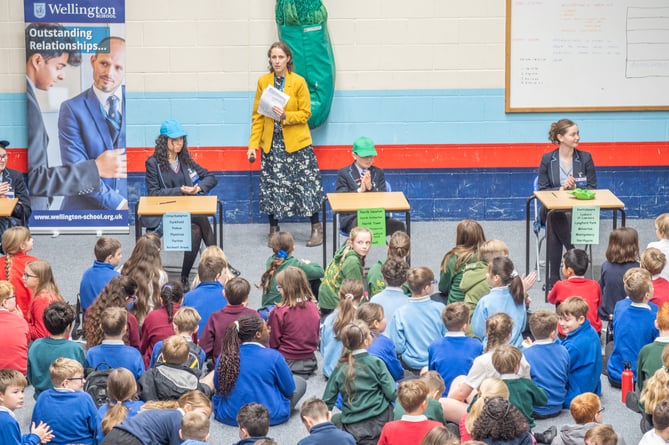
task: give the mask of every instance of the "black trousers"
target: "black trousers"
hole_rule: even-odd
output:
[[[181,278],[187,280],[198,253],[202,242],[207,246],[213,245],[215,242],[215,237],[207,216],[203,215],[191,215],[191,250],[184,252],[184,256],[182,265]]]
[[[571,242],[571,212],[553,211],[547,215],[547,224],[546,243],[549,250],[548,267],[549,272],[548,289],[552,288],[555,282],[560,280],[561,267],[563,252],[563,248],[567,250],[574,248],[574,246]]]

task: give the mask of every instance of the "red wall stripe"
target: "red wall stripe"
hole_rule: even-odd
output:
[[[460,168],[537,168],[542,154],[555,148],[550,144],[425,144],[403,145],[376,145],[379,156],[375,164],[386,169],[437,169]],[[658,142],[620,142],[582,143],[579,148],[591,152],[597,166],[616,167],[644,167],[669,166],[669,140]],[[257,161],[251,165],[246,158],[247,147],[227,147],[190,147],[189,150],[198,163],[213,171],[249,171],[258,170],[261,164]],[[320,168],[324,170],[336,170],[351,162],[350,146],[346,145],[315,146]],[[153,147],[133,147],[128,149],[128,172],[133,173],[144,172],[144,160],[153,153]],[[25,172],[27,168],[27,154],[25,148],[8,149],[10,153],[9,167]]]

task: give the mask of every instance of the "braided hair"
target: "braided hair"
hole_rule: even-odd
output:
[[[160,295],[162,305],[168,313],[168,322],[172,323],[174,314],[174,305],[182,302],[184,294],[183,285],[177,281],[170,281],[162,287]]]
[[[265,323],[259,316],[253,315],[243,315],[236,321],[230,324],[226,329],[222,342],[222,346],[218,366],[216,370],[218,377],[218,393],[224,396],[228,396],[233,389],[239,376],[240,368],[240,347],[242,343],[252,341],[257,338],[257,334],[262,331]]]

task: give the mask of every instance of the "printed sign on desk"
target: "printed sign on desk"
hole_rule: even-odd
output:
[[[166,251],[191,251],[191,214],[187,212],[170,212],[163,215],[163,219],[164,239],[163,244]]]
[[[572,244],[586,244],[588,245],[599,244],[600,206],[575,206],[572,210],[572,217],[571,238]]]
[[[386,222],[385,209],[381,208],[376,208],[372,209],[359,209],[357,212],[357,222],[358,226],[368,228],[372,233],[372,238],[373,240],[372,245],[386,245]]]

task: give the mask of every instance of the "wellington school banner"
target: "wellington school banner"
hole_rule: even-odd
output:
[[[26,80],[28,147],[28,184],[32,204],[31,229],[47,231],[128,231],[128,200],[126,154],[125,51],[125,0],[108,0],[46,1],[24,0],[26,59]]]

